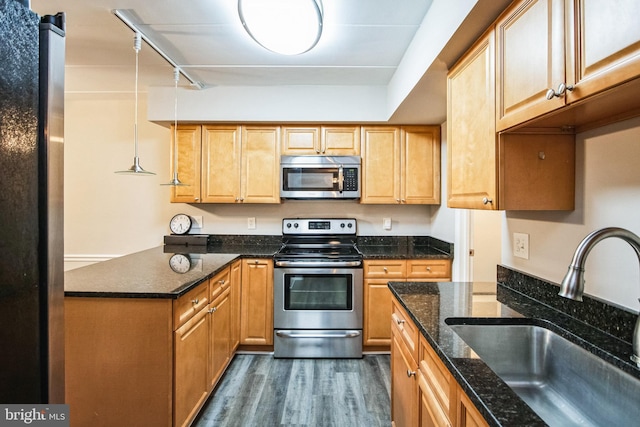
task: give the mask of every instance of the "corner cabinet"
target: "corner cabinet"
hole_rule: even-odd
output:
[[[408,126],[402,127],[368,126],[362,128],[362,188],[360,202],[364,204],[440,204],[440,126]]]
[[[575,167],[575,138],[573,134],[560,132],[554,130],[525,133],[496,133],[495,108],[495,32],[491,30],[483,35],[450,71],[448,77],[448,101],[447,122],[448,144],[448,207],[455,208],[498,210],[570,210],[574,209]]]
[[[179,178],[186,186],[173,187],[171,202],[202,203],[280,203],[279,186],[280,126],[197,125],[178,125],[177,151],[174,146],[172,152],[178,152],[177,166]]]
[[[382,259],[380,260],[365,260],[363,265],[364,287],[364,310],[363,345],[366,350],[387,350],[392,344],[392,332],[388,320],[392,313],[391,308],[392,295],[387,283],[391,281],[397,282],[412,281],[418,282],[437,281],[451,281],[451,259],[414,259],[410,260],[398,259]]]
[[[353,156],[360,155],[360,126],[334,125],[336,126],[282,126],[282,149],[281,151],[283,155],[349,155]]]

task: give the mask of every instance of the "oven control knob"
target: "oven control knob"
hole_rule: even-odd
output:
[[[291,223],[287,223],[286,226],[287,228],[291,228],[292,224],[291,226]]]
[[[345,228],[345,223],[341,223],[340,226],[341,228]]]
[[[298,228],[299,226],[299,224],[298,223],[294,223],[294,228]]]
[[[348,223],[347,227],[350,228],[354,227],[353,226],[353,224],[352,223]]]

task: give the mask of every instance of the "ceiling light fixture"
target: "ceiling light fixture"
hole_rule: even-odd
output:
[[[180,70],[176,67],[174,70],[174,86],[175,90],[174,105],[174,117],[173,140],[174,150],[172,154],[173,160],[173,177],[168,183],[160,185],[175,186],[184,186],[188,185],[181,182],[178,177],[178,139],[177,128],[178,106],[178,84],[180,76]]]
[[[138,153],[138,86],[139,64],[139,52],[141,48],[141,38],[140,33],[136,33],[134,37],[135,63],[135,104],[134,111],[135,109],[134,122],[134,163],[129,169],[121,171],[117,171],[114,173],[120,174],[143,175],[155,175],[155,173],[144,170],[140,165]]]
[[[238,11],[242,24],[247,32],[258,44],[271,51],[286,55],[295,55],[304,53],[312,49],[318,42],[322,34],[323,22],[323,9],[321,0],[238,0]]]

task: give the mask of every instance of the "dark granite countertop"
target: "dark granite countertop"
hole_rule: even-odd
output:
[[[281,248],[282,236],[266,235],[210,235],[206,246],[165,245],[65,272],[65,296],[70,297],[155,298],[176,298],[215,274],[236,258],[270,258]],[[451,244],[429,237],[385,237],[359,237],[359,247],[366,259],[385,258],[451,258],[452,248]],[[176,253],[188,254],[192,262],[192,267],[186,274],[175,273],[169,266],[170,257]]]
[[[423,335],[469,397],[491,426],[511,426],[515,425],[542,426],[547,425],[528,405],[481,360],[475,355],[467,345],[446,323],[445,319],[455,318],[458,323],[524,323],[546,327],[636,377],[640,379],[640,370],[630,360],[632,346],[626,338],[628,331],[621,331],[618,337],[611,335],[601,323],[615,322],[628,325],[624,328],[633,330],[634,313],[616,309],[616,314],[598,307],[605,315],[590,324],[558,309],[552,308],[540,295],[540,290],[550,285],[534,278],[529,280],[514,270],[501,275],[509,278],[505,282],[493,283],[445,282],[438,283],[390,282],[389,287],[394,295],[405,308]],[[562,299],[556,295],[558,287],[552,287],[546,291],[552,299]],[[535,297],[526,294],[529,284]],[[590,310],[587,306],[578,310]],[[583,312],[576,317],[585,317]],[[522,285],[528,281],[533,283]]]

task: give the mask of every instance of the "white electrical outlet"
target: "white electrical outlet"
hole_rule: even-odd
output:
[[[525,259],[529,259],[529,234],[521,233],[513,233],[513,255],[517,257]]]
[[[256,229],[256,218],[254,217],[250,217],[249,216],[247,226],[248,224],[248,229]]]
[[[192,228],[195,229],[202,229],[203,227],[203,217],[201,216],[191,216],[193,222],[192,224]]]
[[[386,230],[391,230],[392,226],[392,219],[390,218],[383,218],[383,229]]]

